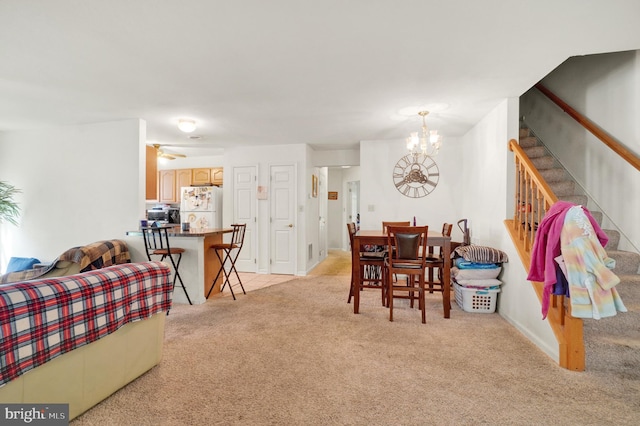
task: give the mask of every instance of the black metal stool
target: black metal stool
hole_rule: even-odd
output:
[[[209,297],[221,273],[224,274],[225,280],[220,289],[220,293],[228,283],[233,299],[236,300],[232,286],[229,280],[232,270],[236,276],[244,294],[246,293],[235,266],[236,261],[242,248],[246,228],[246,224],[231,224],[233,229],[230,243],[213,244],[210,248],[215,250],[217,256],[220,262],[220,268],[207,294],[207,298]],[[230,266],[229,270],[225,269],[225,264],[230,261]]]
[[[150,262],[153,256],[161,256],[160,262],[168,257],[173,265],[174,271],[173,287],[175,291],[176,282],[179,281],[184,291],[190,305],[193,305],[178,270],[182,255],[186,250],[182,248],[170,247],[169,242],[168,230],[173,226],[152,226],[142,228],[145,245],[145,251]],[[174,259],[173,255],[178,255],[177,262]]]

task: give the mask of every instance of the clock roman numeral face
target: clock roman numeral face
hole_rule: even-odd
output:
[[[431,157],[420,154],[414,155],[410,154],[401,158],[394,167],[393,172],[393,180],[395,185],[399,192],[408,197],[413,198],[420,198],[425,196],[434,190],[437,185],[439,178],[439,171],[437,165]]]

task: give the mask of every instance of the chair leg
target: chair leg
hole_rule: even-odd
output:
[[[230,250],[228,255],[230,258],[231,263],[231,267],[229,272],[229,276],[233,270],[237,278],[241,288],[243,292],[243,294],[247,294],[246,293],[241,280],[237,271],[235,264],[239,255],[239,249],[237,252],[235,256],[233,256],[232,252],[234,251]],[[231,287],[231,284],[228,285]]]
[[[222,292],[224,288],[227,284],[229,282],[229,278],[227,272],[225,268],[226,261],[228,260],[228,255],[220,256],[220,250],[215,251],[220,264],[220,267],[215,278],[214,279],[209,290],[207,294],[207,299],[212,291],[217,281],[221,274],[223,275],[224,279],[223,283],[220,288],[220,292]],[[236,300],[235,295],[232,289],[230,283],[229,286],[233,299]],[[226,254],[226,250],[222,250],[225,252]]]
[[[224,255],[224,259],[221,264],[221,268],[223,272],[225,279],[220,291],[222,292],[222,291],[227,284],[229,284],[229,289],[232,295],[234,301],[235,300],[236,300],[234,292],[229,280],[230,270],[228,273],[224,266],[225,265],[227,260],[229,260],[229,252],[225,249],[224,251],[223,249]],[[220,258],[219,254],[218,257]]]
[[[169,257],[174,268],[175,274],[174,272],[173,286],[175,292],[175,285],[177,281],[179,281],[184,292],[190,305],[194,305],[193,304],[189,296],[186,288],[180,275],[178,270],[182,255],[182,253],[178,254],[178,259],[177,264],[174,260],[172,255],[170,254],[165,257]]]
[[[425,290],[424,279],[421,279],[420,284],[420,288],[419,295],[420,297],[419,302],[419,306],[421,310],[422,319],[422,323],[425,324],[426,322],[426,309]]]
[[[393,320],[393,275],[389,273],[389,277],[387,278],[388,282],[387,295],[387,302],[389,310],[389,321],[392,322]]]

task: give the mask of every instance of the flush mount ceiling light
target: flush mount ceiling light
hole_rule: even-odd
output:
[[[411,132],[409,137],[406,139],[407,149],[414,155],[420,154],[431,157],[437,155],[441,144],[441,137],[436,130],[429,130],[424,119],[429,113],[429,111],[421,111],[417,113],[422,117],[422,126],[420,132]]]
[[[190,133],[194,131],[196,128],[196,123],[194,120],[186,119],[180,119],[178,122],[178,128],[182,131],[186,133]]]

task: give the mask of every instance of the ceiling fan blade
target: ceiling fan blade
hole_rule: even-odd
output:
[[[173,160],[179,157],[182,158],[186,158],[187,156],[183,154],[173,153],[169,153],[164,151],[160,148],[161,144],[153,144],[154,148],[156,149],[158,159],[159,158],[165,158],[171,160]]]

